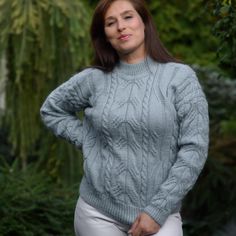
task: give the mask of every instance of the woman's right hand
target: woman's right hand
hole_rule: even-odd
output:
[[[129,231],[128,232],[129,235],[136,236],[145,236],[157,233],[160,229],[160,225],[151,217],[147,214],[143,212],[138,216],[132,225]]]

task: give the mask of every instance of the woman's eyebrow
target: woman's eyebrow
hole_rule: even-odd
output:
[[[129,13],[133,13],[135,11],[131,10],[127,10],[123,12],[120,14],[122,16]],[[117,17],[113,16],[109,16],[105,18],[105,21],[110,19],[114,19]]]

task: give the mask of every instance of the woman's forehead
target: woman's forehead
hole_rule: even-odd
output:
[[[105,14],[105,19],[111,17],[113,17],[119,15],[128,13],[129,11],[132,12],[130,11],[136,12],[136,11],[133,6],[131,2],[127,0],[118,0],[114,2],[113,2],[107,10]]]

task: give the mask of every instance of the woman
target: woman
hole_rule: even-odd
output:
[[[94,66],[77,74],[53,91],[46,100],[41,109],[42,120],[56,135],[69,141],[78,148],[82,148],[84,160],[84,175],[80,187],[80,195],[75,212],[75,227],[76,235],[83,236],[122,236],[128,234],[134,236],[146,235],[169,236],[177,236],[182,235],[182,224],[179,212],[183,198],[193,186],[206,160],[208,145],[208,113],[207,102],[194,72],[189,66],[179,63],[169,55],[157,36],[153,22],[142,0],[101,0],[96,7],[91,26],[91,36],[95,54]],[[75,113],[83,108],[85,114],[83,121],[78,120]]]

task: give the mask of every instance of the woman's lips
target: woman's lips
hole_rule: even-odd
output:
[[[119,36],[118,39],[121,40],[125,41],[129,39],[131,35],[129,34],[126,34]]]

